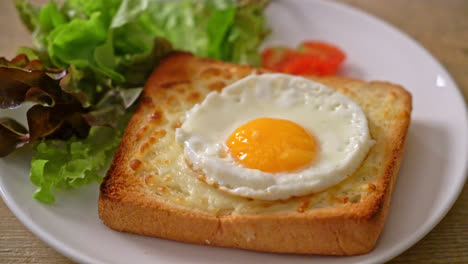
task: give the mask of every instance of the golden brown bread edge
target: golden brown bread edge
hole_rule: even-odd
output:
[[[198,244],[246,249],[269,252],[332,255],[355,255],[367,253],[373,249],[384,225],[390,203],[392,191],[399,169],[403,153],[406,134],[410,122],[409,118],[397,128],[392,146],[391,158],[387,160],[381,180],[380,190],[372,198],[360,203],[347,207],[346,210],[333,208],[302,213],[292,213],[253,215],[223,215],[219,216],[167,203],[144,194],[139,188],[141,180],[137,178],[128,164],[135,150],[132,146],[136,139],[137,128],[143,125],[141,116],[146,104],[145,96],[158,87],[186,79],[190,75],[186,71],[189,64],[226,64],[215,60],[195,58],[190,53],[176,52],[166,57],[155,70],[148,81],[138,109],[130,121],[112,164],[100,188],[100,193],[98,202],[99,216],[106,225],[115,230]],[[363,81],[342,78],[315,79],[323,83],[335,87],[346,82],[361,82]],[[398,95],[404,98],[408,112],[411,112],[411,95],[401,87],[397,87]],[[258,71],[252,67],[233,65],[236,69],[247,72]],[[246,239],[250,233],[255,239]]]

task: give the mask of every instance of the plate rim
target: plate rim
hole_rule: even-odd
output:
[[[421,240],[437,226],[448,213],[458,199],[464,187],[468,181],[468,141],[467,141],[465,153],[465,167],[462,169],[463,173],[460,178],[460,184],[457,185],[456,190],[444,205],[438,214],[431,214],[430,219],[423,224],[410,238],[396,246],[391,250],[386,251],[383,256],[379,261],[386,262],[394,258],[403,253]],[[468,104],[464,98],[460,88],[452,76],[434,55],[421,44],[405,32],[388,22],[374,15],[356,7],[347,4],[334,1],[325,2],[325,0],[315,0],[316,2],[320,2],[331,5],[345,12],[351,12],[367,18],[408,39],[411,44],[423,51],[425,55],[431,58],[448,78],[449,83],[452,83],[461,102],[465,109],[464,116],[465,122],[468,126]]]
[[[412,236],[386,251],[377,259],[366,259],[361,263],[374,263],[385,262],[398,256],[414,245],[435,228],[451,209],[459,197],[468,179],[468,140],[464,158],[466,161],[462,176],[454,178],[460,181],[456,188],[456,191],[452,193],[450,199],[447,199],[443,206],[437,208],[436,214],[432,213],[429,218]],[[12,197],[4,186],[2,177],[0,180],[0,195],[8,208],[23,225],[29,229],[32,233],[61,254],[74,261],[88,263],[102,263],[100,260],[70,246],[56,238],[39,225],[35,223],[31,217],[27,216],[20,206]],[[423,46],[405,32],[386,21],[374,15],[363,10],[345,3],[322,0],[314,0],[315,3],[331,6],[335,9],[372,20],[372,22],[377,24],[408,40],[414,46],[421,50],[442,70],[442,74],[448,77],[448,82],[453,84],[461,104],[465,106],[465,112],[464,114],[465,124],[468,125],[468,105],[464,98],[460,88],[451,75],[441,63]],[[298,1],[307,2],[305,0]]]

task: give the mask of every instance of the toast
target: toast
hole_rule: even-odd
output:
[[[392,189],[397,176],[404,149],[405,136],[410,122],[411,104],[411,95],[399,86],[384,82],[365,82],[358,80],[334,77],[322,78],[311,78],[347,95],[361,106],[367,116],[371,135],[376,142],[357,171],[342,182],[319,193],[277,201],[266,201],[239,197],[222,192],[198,179],[200,175],[185,162],[182,146],[175,142],[175,129],[181,126],[181,117],[211,91],[220,91],[225,86],[254,72],[260,74],[267,71],[203,58],[197,58],[187,53],[175,52],[165,58],[153,72],[146,85],[137,110],[128,124],[121,143],[108,172],[101,185],[98,204],[99,216],[106,225],[115,230],[192,243],[269,252],[336,255],[353,255],[367,253],[373,249],[385,222],[390,202]]]

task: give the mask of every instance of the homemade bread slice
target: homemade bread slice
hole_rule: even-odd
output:
[[[191,169],[184,159],[182,146],[175,142],[175,129],[180,126],[185,113],[212,91],[218,91],[227,85],[254,72],[259,73],[266,72],[247,66],[240,66],[209,59],[196,58],[190,54],[177,52],[167,56],[154,71],[147,83],[138,108],[129,123],[110,169],[101,186],[98,204],[100,217],[106,225],[116,230],[186,242],[271,252],[340,255],[362,254],[372,250],[383,227],[388,210],[393,185],[396,179],[403,152],[406,133],[410,122],[411,96],[401,87],[385,82],[367,82],[343,78],[324,78],[316,80],[347,95],[361,106],[367,116],[371,134],[376,143],[371,149],[366,159],[355,173],[340,183],[322,192],[281,201],[267,201],[244,198],[222,192],[202,181],[203,175]]]

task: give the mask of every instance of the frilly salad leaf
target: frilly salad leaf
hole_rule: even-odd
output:
[[[37,141],[36,152],[31,165],[31,181],[39,187],[33,196],[44,203],[54,203],[54,189],[78,187],[88,182],[99,181],[108,161],[119,141],[128,116],[133,112],[134,106],[149,75],[160,59],[174,49],[190,51],[198,56],[216,58],[236,63],[259,65],[258,47],[268,32],[265,25],[263,10],[268,1],[258,0],[155,1],[151,0],[78,0],[52,1],[42,7],[34,6],[26,0],[13,0],[24,24],[32,33],[34,47],[19,47],[17,57],[10,61],[0,57],[0,109],[13,109],[28,101],[34,104],[27,112],[28,130],[12,119],[0,119],[0,156],[4,156],[25,144]]]
[[[29,131],[25,130],[21,131],[22,144],[16,144],[16,148],[31,141],[50,135],[60,128],[63,123],[69,122],[72,115],[76,112],[84,112],[84,110],[78,102],[71,96],[62,92],[59,85],[59,81],[53,78],[62,78],[65,74],[63,70],[53,69],[45,69],[39,61],[30,61],[24,56],[18,56],[11,61],[4,60],[0,68],[0,108],[5,109],[10,109],[18,107],[25,102],[28,101],[36,104],[27,111],[27,116]],[[8,150],[2,151],[1,156],[3,156],[14,150],[15,148],[8,148]],[[19,127],[10,125],[18,122],[9,121],[10,128]],[[20,131],[17,129],[10,129],[10,131]],[[2,139],[2,144],[7,141]],[[20,68],[26,65],[23,69]]]
[[[256,66],[260,65],[258,49],[261,43],[269,32],[266,26],[263,11],[268,1],[258,1],[152,1],[148,7],[148,12],[143,13],[138,22],[150,33],[168,39],[176,49],[187,50],[198,56],[215,58],[241,64],[250,64]]]
[[[74,135],[80,138],[86,138],[90,127],[95,125],[116,127],[120,117],[126,113],[126,109],[132,106],[141,92],[141,88],[131,88],[109,87],[97,103],[91,105],[91,97],[87,97],[90,90],[83,89],[94,83],[89,80],[85,80],[84,73],[78,70],[74,66],[70,66],[68,72],[62,69],[51,69],[44,66],[38,61],[29,61],[25,55],[20,55],[10,61],[0,58],[0,109],[12,109],[18,107],[25,102],[31,102],[35,104],[27,112],[27,120],[29,131],[16,129],[12,120],[2,119],[1,143],[5,142],[4,147],[0,152],[0,156],[4,156],[25,144],[45,137],[52,138],[67,139]],[[7,141],[16,137],[16,143]]]
[[[227,37],[227,42],[231,43],[232,50],[229,56],[223,59],[233,61],[240,64],[246,64],[259,66],[261,63],[260,53],[258,51],[259,47],[270,31],[266,26],[266,22],[263,13],[264,8],[268,4],[269,0],[263,0],[253,1],[245,0],[243,1],[239,1],[239,6],[236,13],[236,16],[233,22],[234,23],[229,35]]]
[[[76,188],[91,182],[100,182],[105,169],[109,166],[110,159],[108,158],[113,154],[119,143],[122,129],[115,129],[108,127],[97,126],[92,127],[87,138],[83,140],[78,139],[74,137],[67,141],[53,140],[46,140],[39,143],[35,148],[36,154],[31,163],[30,179],[32,183],[38,187],[33,195],[37,199],[42,202],[51,204],[55,202],[54,189],[63,189]],[[120,123],[125,124],[126,118]]]

